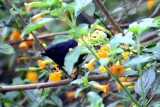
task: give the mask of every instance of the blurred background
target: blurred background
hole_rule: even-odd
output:
[[[4,41],[9,43],[14,48],[15,52],[15,54],[9,55],[4,54],[0,52],[0,85],[9,84],[20,84],[29,83],[29,82],[26,78],[26,74],[28,71],[28,67],[33,66],[37,66],[37,61],[40,57],[40,53],[41,53],[39,45],[34,41],[25,41],[25,39],[32,39],[34,38],[30,35],[29,34],[27,38],[20,38],[20,36],[24,26],[18,17],[12,13],[12,10],[10,10],[10,6],[4,1],[6,0],[0,0],[0,34],[2,31],[6,33],[5,34]],[[128,28],[129,24],[136,21],[139,21],[145,18],[152,18],[160,15],[160,1],[158,0],[102,0],[104,4],[109,11],[112,16],[122,29]],[[42,43],[50,44],[57,36],[51,34],[53,33],[60,32],[61,35],[66,35],[62,33],[66,31],[69,29],[69,28],[65,22],[57,21],[53,21],[53,22],[46,24],[35,31],[34,32],[35,34],[41,38]],[[96,4],[94,0],[93,3],[89,5],[85,11],[78,17],[77,24],[83,23],[92,24],[95,20],[100,19],[101,19],[105,27],[106,27],[113,32],[115,32],[110,24],[99,7]],[[20,10],[18,11],[23,17],[28,24],[30,22],[30,18],[39,13],[45,10],[46,9],[29,9],[25,7],[24,3],[27,3],[35,1],[40,1],[38,0],[11,0],[12,4]],[[156,38],[158,36],[155,31],[150,30],[150,31],[144,33],[145,37],[140,41],[144,42],[149,41]],[[19,93],[15,92],[8,95],[12,95],[13,100],[18,94],[20,96],[19,97],[15,99],[21,102],[19,103],[23,103],[24,102],[22,101],[27,99],[20,100],[24,94],[23,92]],[[41,78],[44,74],[45,71],[41,71],[43,72],[40,72],[38,77]],[[72,0],[63,0],[66,2],[70,2]],[[25,92],[28,94],[33,94],[29,91]],[[52,17],[48,15],[44,17]],[[42,80],[40,79],[39,83]],[[5,94],[7,97],[6,93]]]

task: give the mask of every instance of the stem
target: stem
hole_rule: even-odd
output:
[[[114,79],[122,88],[124,91],[130,98],[138,107],[142,107],[141,106],[137,101],[137,100],[132,97],[132,96],[121,83],[118,78],[113,75],[110,71],[108,67],[105,65],[104,67],[106,68],[108,72]],[[106,16],[107,17],[108,17],[111,22],[118,32],[122,33],[124,35],[122,30],[121,29],[116,23],[105,8],[103,4],[98,0],[96,0],[97,4],[101,7],[104,12]],[[79,35],[79,36],[85,45],[95,57],[98,61],[100,59],[97,55],[95,51],[88,45],[81,35]],[[73,30],[75,26],[72,24],[70,20],[67,19],[69,18],[66,18],[67,22]],[[76,35],[75,32],[74,34]]]
[[[153,100],[156,95],[153,95],[148,101],[146,105],[147,107],[149,105],[152,100]]]
[[[114,79],[122,88],[124,91],[130,98],[138,107],[142,107],[141,106],[137,101],[136,99],[132,97],[132,96],[121,83],[117,77],[112,74],[107,66],[106,65],[104,66],[108,72]],[[84,43],[91,52],[95,57],[98,61],[99,59],[99,58],[95,52],[91,49],[81,36],[80,37]]]
[[[119,80],[116,76],[115,77],[113,73],[112,75],[112,71],[111,73],[109,69],[106,65],[104,66],[105,68],[115,81],[121,86],[124,91],[135,104],[139,107],[141,107],[141,106],[137,100],[129,93],[131,92],[128,92],[128,91]]]
[[[94,50],[90,48],[90,47],[86,42],[80,34],[79,36],[85,45],[91,52],[96,58],[97,59],[99,60],[99,58]],[[74,22],[72,25],[72,22],[65,16],[66,21],[71,28],[74,29],[76,27]],[[73,33],[76,35],[78,34]]]
[[[36,37],[32,31],[31,33],[36,41],[37,41],[43,50],[44,51],[45,51],[45,47],[43,46],[41,42],[38,38],[37,35]],[[27,24],[23,18],[20,14],[17,14],[17,15],[25,26],[27,25]],[[66,74],[68,78],[72,78],[71,77],[60,65],[61,70]],[[14,9],[14,7],[10,1],[11,0],[6,0],[6,1],[10,6],[10,7]],[[49,69],[49,67],[46,68]]]
[[[125,11],[127,18],[128,22],[130,22],[130,17],[128,13],[128,11],[125,0],[120,0],[123,2]]]
[[[66,79],[64,80],[59,81],[57,82],[50,82],[38,83],[32,84],[18,85],[12,85],[4,86],[0,86],[0,92],[5,91],[12,91],[21,90],[36,89],[46,88],[53,87],[51,88],[65,85],[68,85],[71,81],[72,83],[72,79]],[[108,75],[109,74],[102,74],[98,75],[93,75],[88,77],[89,82],[90,81],[94,81],[103,80],[109,78]]]
[[[81,39],[86,46],[91,52],[95,57],[98,61],[99,59],[99,58],[95,52],[96,51],[93,51],[83,38],[80,36]]]
[[[146,100],[143,86],[142,74],[141,65],[137,65],[138,73],[139,71],[140,83],[142,91],[142,92],[143,106],[146,107]],[[137,41],[137,48],[138,56],[139,56],[141,51],[140,48],[141,47],[140,42],[140,35],[136,35]]]
[[[43,50],[45,50],[45,49],[39,39],[31,32],[31,33],[36,41],[37,41]],[[27,25],[27,24],[23,18],[20,14],[17,14],[17,15],[25,26]],[[6,0],[6,1],[11,7],[11,9],[12,7],[14,11],[14,7],[10,1],[11,0]]]
[[[125,97],[121,95],[115,93],[109,92],[109,94],[111,94],[124,99],[128,99],[128,97]]]

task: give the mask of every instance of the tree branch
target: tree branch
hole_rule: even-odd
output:
[[[108,11],[105,7],[100,0],[96,0],[96,2],[102,10],[104,13],[106,17],[111,23],[114,27],[117,32],[118,30],[118,32],[123,34],[124,37],[124,34],[122,30],[119,26],[114,20],[111,15],[110,15]]]
[[[39,44],[43,50],[44,51],[45,51],[45,47],[42,45],[41,41],[37,38],[33,32],[29,32],[33,35],[34,38]],[[20,19],[25,26],[27,25],[27,24],[24,19],[21,15],[22,14],[17,13],[19,14],[16,14]],[[10,1],[11,0],[6,0],[6,2],[10,5],[11,9],[12,7],[15,12],[15,8]],[[63,66],[60,66],[61,70],[65,73],[68,78],[72,78],[71,77],[62,67]],[[47,69],[49,68],[48,66]]]
[[[154,17],[156,14],[159,15],[157,14],[160,8],[160,2],[154,11],[149,17]]]
[[[0,92],[5,91],[12,91],[21,90],[36,89],[46,88],[51,87],[55,87],[64,85],[68,85],[71,81],[72,83],[72,79],[64,79],[66,80],[62,80],[57,82],[49,82],[41,83],[33,84],[19,85],[5,86],[0,86]],[[93,81],[99,80],[103,80],[109,78],[108,75],[109,74],[102,74],[98,75],[93,75],[88,77],[89,82],[90,81],[95,80]]]

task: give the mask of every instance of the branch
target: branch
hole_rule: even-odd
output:
[[[149,17],[154,17],[156,14],[159,15],[157,14],[160,8],[160,3],[159,3],[155,10]]]
[[[104,13],[106,17],[111,23],[114,27],[117,32],[118,30],[118,32],[123,34],[124,36],[124,34],[122,30],[114,20],[111,15],[110,15],[108,11],[105,7],[100,0],[96,0],[96,2],[102,10]]]
[[[12,91],[21,90],[36,89],[46,88],[51,87],[55,87],[64,85],[68,85],[71,81],[72,83],[72,79],[64,79],[66,80],[62,80],[57,82],[49,82],[41,83],[33,84],[19,85],[5,86],[0,86],[0,92],[5,91]],[[93,75],[88,77],[89,82],[90,81],[103,80],[109,78],[108,74],[102,74],[98,75]]]
[[[152,42],[159,41],[160,41],[160,36],[158,36],[152,39],[152,40],[141,43],[141,45],[145,45]]]
[[[34,38],[39,44],[43,50],[44,51],[45,51],[45,47],[44,47],[39,39],[35,36],[33,32],[29,32],[33,35]],[[27,25],[27,24],[24,19],[21,15],[22,14],[17,13],[19,14],[16,14],[20,19],[25,26]],[[15,12],[15,8],[10,1],[11,0],[6,0],[6,2],[10,5],[11,9],[12,7]],[[61,65],[60,68],[64,73],[65,73],[68,78],[72,78],[71,77],[62,67]],[[49,69],[49,67],[46,68]]]
[[[45,50],[44,46],[42,44],[38,38],[34,35],[35,34],[31,32],[31,33],[36,41],[37,41],[43,50]],[[24,25],[25,27],[27,24],[24,19],[21,15],[22,14],[17,13],[19,14],[16,14]],[[15,7],[14,7],[10,1],[11,0],[6,0],[6,2],[10,5],[11,9],[12,7],[14,11],[16,11]]]

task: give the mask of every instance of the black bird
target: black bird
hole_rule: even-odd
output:
[[[45,49],[45,53],[41,53],[41,55],[46,56],[47,56],[53,60],[54,62],[60,66],[64,66],[64,60],[67,53],[69,52],[70,48],[73,48],[77,46],[78,44],[75,40],[71,39],[73,40],[67,40],[69,41],[59,43],[52,45],[48,46],[46,50]],[[84,58],[85,54],[84,54],[80,56],[78,62],[74,65],[76,66],[83,62],[84,60]]]
[[[95,19],[89,15],[84,11],[82,13],[78,15],[77,19],[77,23],[80,24],[85,23],[90,25],[94,23],[95,21]]]

